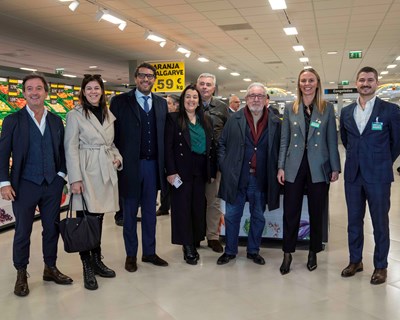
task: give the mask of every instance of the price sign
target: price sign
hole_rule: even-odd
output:
[[[185,68],[183,60],[178,62],[150,62],[156,69],[157,76],[153,88],[152,92],[180,92],[184,90],[185,84]]]

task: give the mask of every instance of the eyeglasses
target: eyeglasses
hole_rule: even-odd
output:
[[[145,79],[145,77],[150,80],[155,79],[155,75],[154,74],[138,73],[137,74],[137,78],[141,79]]]
[[[251,95],[247,95],[247,99],[248,98],[252,100],[255,100],[257,98],[261,100],[261,99],[265,99],[266,97],[266,95],[258,94],[249,94]]]
[[[84,78],[88,78],[92,77],[96,79],[101,79],[101,75],[99,74],[92,74],[94,75],[90,74],[84,74]]]

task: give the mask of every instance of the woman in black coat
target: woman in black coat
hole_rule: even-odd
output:
[[[179,111],[168,114],[165,130],[165,159],[167,179],[172,186],[171,205],[172,243],[183,246],[184,260],[189,264],[196,265],[199,257],[195,244],[204,239],[206,227],[205,213],[206,209],[205,189],[206,183],[216,176],[216,157],[211,123],[209,118],[204,113],[202,109],[202,103],[200,94],[195,85],[188,85],[182,93],[180,98]]]

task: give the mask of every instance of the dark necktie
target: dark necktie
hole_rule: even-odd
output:
[[[144,110],[147,114],[150,110],[148,102],[148,99],[151,97],[147,96],[142,96],[142,97],[144,100],[144,106],[143,104]]]

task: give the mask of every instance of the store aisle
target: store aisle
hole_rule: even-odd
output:
[[[181,247],[170,245],[170,216],[158,217],[157,234],[157,252],[170,263],[170,267],[162,268],[139,262],[137,272],[129,273],[124,270],[125,255],[123,246],[122,229],[114,224],[113,215],[106,216],[103,240],[104,262],[116,271],[117,277],[113,279],[98,278],[99,290],[91,292],[83,288],[81,265],[78,254],[65,254],[60,239],[58,267],[75,280],[73,286],[62,286],[42,281],[41,229],[40,222],[35,222],[32,240],[29,286],[31,291],[28,297],[20,298],[13,294],[16,273],[12,266],[11,259],[12,230],[0,234],[1,263],[0,268],[0,319],[58,319],[130,319],[221,320],[228,319],[265,320],[292,319],[301,320],[360,319],[365,320],[388,319],[399,319],[400,281],[400,176],[396,175],[392,190],[391,227],[391,246],[389,260],[388,282],[374,287],[369,282],[373,269],[372,261],[373,241],[371,222],[368,216],[365,227],[364,271],[351,278],[342,278],[339,273],[348,263],[347,239],[346,228],[347,222],[342,179],[330,187],[330,234],[326,250],[318,255],[318,269],[311,273],[306,268],[307,250],[299,250],[293,255],[292,272],[282,277],[279,272],[282,255],[281,249],[269,246],[262,248],[261,253],[266,259],[266,266],[256,265],[245,257],[245,247],[240,247],[236,261],[220,267],[215,263],[219,255],[207,248],[205,240],[200,250],[201,260],[197,266],[190,266],[183,261]]]

